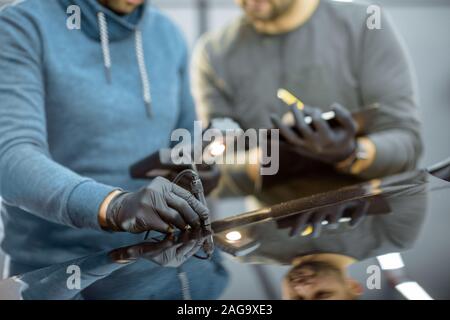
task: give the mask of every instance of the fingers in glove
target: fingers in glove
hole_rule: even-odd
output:
[[[168,203],[161,207],[163,208],[158,208],[158,213],[160,216],[160,218],[170,225],[174,226],[180,230],[184,230],[186,229],[188,225],[188,221],[185,220],[182,215],[180,215],[178,211],[172,207],[169,203]]]
[[[338,228],[340,219],[342,218],[347,207],[346,205],[340,205],[336,207],[331,207],[326,209],[327,212],[326,217],[327,217],[328,225],[327,225],[329,229],[334,229]]]
[[[335,114],[335,119],[345,130],[349,135],[354,136],[356,133],[357,129],[357,125],[350,112],[339,104],[334,104],[333,103],[332,108]]]
[[[151,256],[146,257],[160,265],[165,266],[166,266],[172,263],[177,260],[177,250],[184,244],[180,243],[177,243],[179,244],[174,244],[174,245],[158,254]]]
[[[176,249],[176,255],[178,259],[181,259],[190,257],[188,254],[194,249],[197,243],[197,241],[193,240],[189,240]]]
[[[198,239],[195,244],[191,251],[189,251],[186,255],[186,257],[190,257],[192,256],[198,252],[202,249],[204,244],[208,237],[203,237],[205,238]]]
[[[356,228],[364,219],[371,204],[367,201],[360,201],[356,207],[351,214],[351,220],[349,224],[352,228]]]
[[[270,117],[272,122],[275,127],[276,128],[280,130],[280,134],[291,144],[294,145],[298,145],[302,146],[304,144],[303,142],[299,137],[293,130],[283,123],[279,117],[275,115],[271,115]]]
[[[177,211],[181,216],[187,224],[194,228],[198,228],[201,226],[200,219],[198,215],[192,208],[187,201],[174,193],[170,192],[172,193],[168,193],[166,199],[169,206]]]
[[[136,222],[131,220],[127,222],[122,223],[122,228],[132,233],[139,233],[152,230],[157,231],[163,233],[170,233],[173,228],[169,224],[164,221],[156,214],[152,214],[151,218],[147,216],[136,218]],[[127,226],[128,222],[130,225]]]
[[[291,229],[289,236],[292,237],[298,236],[304,232],[308,225],[307,223],[311,215],[311,212],[303,212],[305,213],[300,213],[294,224]]]
[[[209,211],[207,207],[197,199],[196,199],[194,195],[186,190],[176,185],[173,185],[172,192],[172,193],[185,200],[189,205],[194,212],[201,221],[205,221],[209,219]]]
[[[332,139],[332,135],[333,133],[331,128],[327,121],[322,118],[322,113],[318,110],[313,110],[315,111],[311,114],[312,124],[315,130],[319,140],[315,147],[319,150],[320,150],[326,145],[330,143]]]
[[[298,131],[305,140],[310,140],[314,139],[314,133],[310,125],[307,124],[305,120],[305,115],[304,111],[300,110],[296,107],[295,106],[291,106],[291,110],[294,116],[295,122],[295,126]]]
[[[323,226],[322,223],[323,222],[325,217],[323,214],[319,213],[315,213],[314,215],[313,213],[312,221],[313,231],[312,236],[313,238],[317,238],[320,236],[322,229]]]

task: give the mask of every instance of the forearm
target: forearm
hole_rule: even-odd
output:
[[[355,153],[362,152],[363,156],[354,155],[350,158],[338,164],[337,169],[361,178],[366,179],[378,178],[407,171],[414,169],[421,154],[422,145],[420,139],[411,133],[398,129],[394,129],[371,134],[358,140],[358,147]]]
[[[392,129],[368,135],[368,137],[374,144],[376,148],[376,155],[374,160],[370,167],[361,174],[362,177],[369,178],[384,176],[400,173],[406,171],[415,169],[422,152],[422,143],[420,137],[415,135],[410,132],[400,129]]]
[[[81,176],[50,159],[48,155],[38,147],[31,144],[22,143],[2,151],[0,159],[0,193],[5,201],[10,205],[19,207],[29,212],[52,222],[78,228],[100,229],[98,222],[98,213],[102,202],[115,188],[102,184]]]

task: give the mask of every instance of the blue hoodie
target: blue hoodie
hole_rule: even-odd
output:
[[[143,237],[124,233],[114,234],[102,231],[96,219],[100,204],[109,193],[118,188],[133,191],[145,185],[149,181],[131,180],[128,174],[130,164],[170,144],[169,136],[176,127],[191,129],[196,116],[189,88],[187,61],[187,48],[180,32],[161,12],[147,4],[128,16],[119,16],[102,6],[95,0],[25,0],[0,11],[0,194],[3,198],[2,215],[5,227],[5,236],[1,247],[15,261],[35,268],[65,261],[97,251],[134,243]],[[67,28],[68,10],[69,5],[77,5],[81,10],[81,30]]]

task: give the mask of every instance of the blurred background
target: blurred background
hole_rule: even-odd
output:
[[[421,115],[424,127],[425,153],[420,166],[427,166],[440,161],[450,156],[450,128],[449,124],[450,116],[450,39],[448,32],[450,28],[450,0],[380,0],[367,2],[381,5],[392,17],[407,46],[416,70],[420,96]],[[195,46],[195,41],[205,32],[213,31],[219,29],[240,15],[240,11],[233,0],[157,0],[153,2],[176,21],[185,33],[191,47]],[[271,266],[242,266],[228,259],[226,263],[233,276],[230,285],[222,298],[246,299],[280,298],[279,282],[288,268]],[[252,199],[225,200],[217,205],[217,215],[224,217],[254,208]],[[438,283],[432,283],[425,274],[420,275],[421,266],[426,266],[424,257],[411,254],[404,256],[406,266],[414,266],[412,272],[426,282],[423,286],[437,287]],[[381,290],[367,291],[363,297],[367,299],[386,298],[400,298],[397,291],[390,289],[385,280]],[[354,266],[350,274],[364,283],[367,276],[366,267],[377,262],[372,259]],[[448,213],[448,209],[438,204],[433,209],[444,215]],[[424,228],[436,230],[442,227],[434,223],[427,223]],[[441,297],[448,296],[448,292],[439,292]],[[438,247],[428,248],[432,252],[438,250]],[[437,282],[443,279],[436,279]]]
[[[390,13],[407,46],[416,70],[420,96],[421,115],[424,127],[425,153],[420,166],[427,166],[440,161],[450,156],[450,125],[450,38],[448,34],[450,27],[450,0],[379,0],[366,2],[378,4]],[[192,49],[196,41],[203,33],[219,29],[240,15],[240,11],[232,0],[153,0],[152,2],[170,16],[182,29]],[[238,266],[230,258],[225,262],[232,275],[232,280],[223,298],[244,299],[280,298],[279,284],[286,267],[272,267]],[[247,211],[253,207],[251,199],[226,200],[218,204],[218,216],[222,217]],[[411,264],[420,279],[420,271],[425,272],[426,266],[423,257],[415,255],[405,255],[405,264]],[[397,294],[383,284],[382,289],[367,292],[363,298],[396,298]],[[375,263],[374,259],[357,265],[351,270],[351,274],[365,283],[367,265]],[[449,209],[436,203],[435,210],[446,217]],[[442,225],[426,223],[425,229],[442,230]],[[0,0],[0,7],[11,0]],[[439,261],[442,266],[448,265],[450,261]],[[440,297],[448,296],[449,292],[440,292]],[[436,250],[436,247],[423,249]],[[429,282],[430,286],[436,285]]]
[[[450,38],[447,33],[450,28],[450,0],[379,0],[366,2],[380,5],[391,15],[408,48],[416,70],[420,96],[420,110],[424,128],[424,137],[426,149],[420,165],[424,167],[440,161],[450,156],[450,125]],[[177,22],[184,32],[191,48],[203,33],[219,29],[240,15],[240,10],[232,0],[154,0],[155,3]],[[287,268],[271,266],[242,266],[227,258],[226,264],[233,276],[230,285],[222,298],[245,299],[280,298],[279,284]],[[412,253],[404,255],[405,263],[411,272],[419,278],[424,288],[439,288],[440,278],[430,279],[426,275],[430,270],[425,258]],[[242,212],[254,208],[252,199],[223,200],[217,206],[217,215],[223,217]],[[363,298],[367,299],[386,298],[400,298],[399,294],[384,282],[381,290],[366,291]],[[350,271],[351,275],[365,283],[367,266],[377,263],[374,258],[354,266]],[[441,205],[437,204],[431,210],[433,214],[438,214],[448,221],[449,210],[443,204],[444,198]],[[442,226],[434,222],[439,219],[427,220],[424,232],[428,230],[442,230]],[[431,248],[421,247],[421,252],[434,252],[440,248],[435,246]],[[449,293],[441,289],[438,298],[449,297]],[[444,259],[441,263],[450,263]]]

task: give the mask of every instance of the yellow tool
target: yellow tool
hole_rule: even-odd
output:
[[[290,106],[295,104],[298,110],[303,110],[305,106],[303,102],[298,98],[292,94],[292,93],[285,89],[280,88],[277,93],[277,97],[285,103]]]
[[[310,225],[308,225],[306,229],[301,233],[301,236],[307,236],[311,234],[312,234],[312,233],[314,230],[312,226]]]

